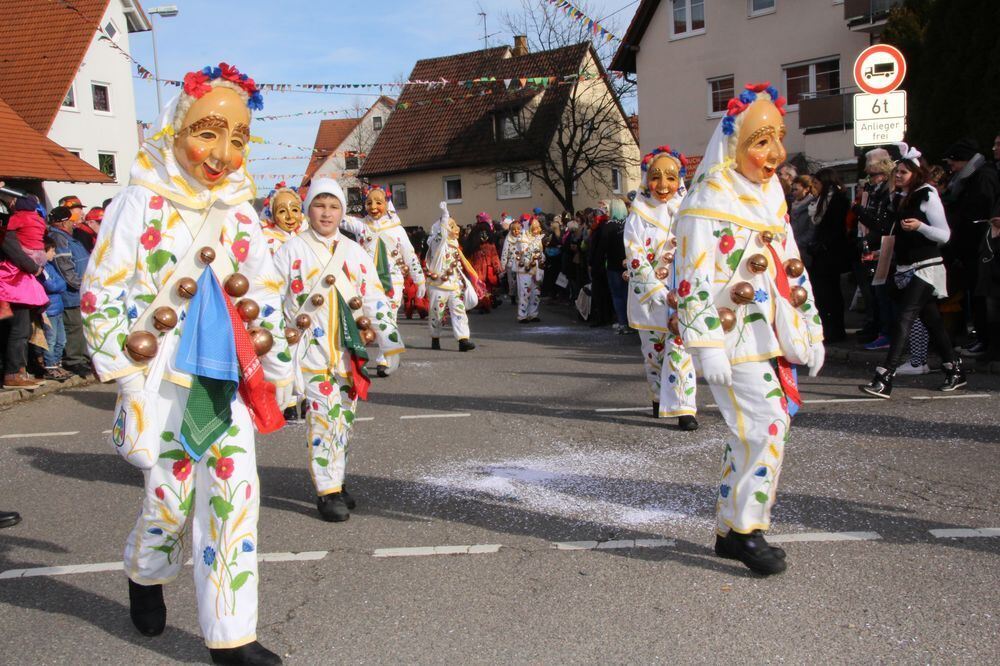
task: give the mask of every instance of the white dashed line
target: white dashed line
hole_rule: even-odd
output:
[[[35,433],[13,434],[0,435],[0,439],[30,438],[33,437],[47,437],[70,436],[79,434],[79,431],[69,431],[65,432],[47,432]]]
[[[946,529],[934,529],[928,530],[935,538],[971,538],[1000,537],[1000,528],[950,528]]]
[[[497,553],[500,549],[502,544],[482,544],[476,545],[442,546],[390,548],[376,549],[373,553],[373,557],[378,558],[405,557],[414,557],[442,555],[480,554]]]
[[[911,396],[911,400],[936,400],[959,399],[983,399],[992,397],[991,394],[956,394],[954,395],[926,396]]]
[[[323,559],[328,553],[328,551],[308,551],[296,553],[290,552],[268,553],[260,553],[258,556],[258,562],[276,562],[299,561],[314,561]]]
[[[375,417],[362,417],[358,418],[355,418],[355,422],[362,422],[373,421]]]
[[[767,540],[773,543],[818,542],[859,541],[877,540],[882,538],[881,535],[875,532],[868,532],[861,531],[857,532],[826,532],[804,533],[777,535],[768,535]]]
[[[472,415],[469,413],[442,413],[438,414],[405,415],[398,417],[402,420],[424,419],[443,418],[453,418],[468,417]]]
[[[28,569],[16,569],[0,572],[0,579],[6,579],[23,578],[39,576],[55,576],[123,570],[123,563],[119,561],[101,563],[32,568]]]
[[[629,539],[627,540],[615,540],[602,542],[596,541],[554,542],[550,546],[556,550],[567,551],[608,550],[640,548],[651,548],[672,547],[676,546],[676,541],[671,539]]]
[[[602,413],[632,412],[647,411],[651,410],[651,406],[646,406],[644,407],[638,407],[616,408],[598,408],[594,410],[595,412]]]

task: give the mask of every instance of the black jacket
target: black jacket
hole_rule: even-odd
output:
[[[972,224],[976,220],[981,220],[991,217],[1000,199],[1000,179],[996,168],[990,164],[984,164],[962,181],[956,183],[946,191],[942,197],[949,225],[952,230],[952,237],[949,244],[960,257],[966,257],[976,254],[980,241],[981,224]]]
[[[809,249],[813,257],[814,270],[830,273],[841,273],[849,271],[854,252],[847,234],[846,220],[850,207],[850,202],[846,194],[841,190],[837,190],[832,195],[823,212],[821,220],[815,228],[815,234]]]

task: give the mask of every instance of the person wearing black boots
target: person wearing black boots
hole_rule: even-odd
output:
[[[0,511],[0,528],[12,527],[21,522],[21,516],[16,512]]]
[[[896,264],[891,286],[897,293],[899,315],[894,320],[891,343],[885,362],[876,369],[873,379],[867,384],[859,387],[862,392],[884,399],[890,398],[896,369],[907,349],[911,327],[917,316],[924,323],[941,358],[945,379],[940,391],[951,392],[966,385],[966,377],[959,358],[946,331],[936,300],[947,297],[946,274],[940,247],[949,240],[951,234],[940,198],[935,188],[927,183],[928,167],[919,150],[902,144],[902,156],[893,173],[895,192],[893,199],[894,215],[884,222],[882,232],[894,239],[892,243]],[[888,251],[883,242],[883,255]]]

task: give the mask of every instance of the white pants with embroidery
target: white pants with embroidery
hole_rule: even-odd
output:
[[[348,384],[347,380],[329,374],[305,376],[306,397],[309,404],[307,444],[310,457],[310,471],[318,496],[341,492],[345,481],[348,441],[355,414],[357,399],[349,398],[347,392],[341,389]]]
[[[163,380],[157,393],[147,393],[139,427],[160,434],[161,447],[157,463],[145,472],[145,493],[142,508],[124,549],[124,569],[130,580],[143,585],[170,583],[180,572],[185,559],[184,542],[191,544],[199,623],[208,648],[236,647],[256,640],[257,604],[257,526],[259,506],[259,487],[255,456],[254,429],[248,412],[238,395],[232,406],[233,426],[195,463],[179,444],[180,428],[189,390]]]
[[[440,338],[443,328],[443,320],[446,308],[449,313],[453,334],[456,340],[467,339],[471,336],[467,314],[464,302],[464,293],[460,290],[446,290],[428,286],[429,298],[429,316],[428,321],[431,338]]]
[[[387,315],[394,326],[396,324],[400,308],[403,301],[404,291],[404,277],[398,276],[394,273],[392,278],[393,282],[393,292],[391,296],[387,295],[389,303],[389,310]],[[375,360],[376,366],[384,366],[389,365],[394,366],[399,363],[399,358],[391,358],[400,352],[395,352],[387,356],[379,346]],[[401,343],[402,341],[401,330],[397,328]]]
[[[661,418],[696,414],[696,380],[691,356],[681,345],[674,345],[673,336],[666,332],[639,329],[639,334],[647,382],[649,386],[651,402],[659,402],[659,414]]]
[[[538,316],[539,308],[540,286],[540,281],[535,279],[534,273],[521,273],[517,273],[518,297],[518,312],[517,316],[518,320],[530,319]]]
[[[789,435],[790,420],[785,407],[785,396],[771,362],[763,361],[736,364],[732,368],[733,378],[732,387],[710,385],[713,396],[730,430],[723,457],[720,483],[717,493],[717,531],[723,535],[731,529],[744,534],[756,529],[767,530],[770,525],[770,513],[775,499],[784,451]]]

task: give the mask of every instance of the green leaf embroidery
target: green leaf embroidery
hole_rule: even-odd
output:
[[[379,320],[383,319],[384,317],[384,313],[382,312],[377,312],[376,315],[376,319]]]
[[[238,591],[247,581],[251,575],[251,571],[244,571],[237,575],[232,581],[230,585],[232,591]]]
[[[756,491],[754,494],[755,499],[761,504],[765,504],[768,502],[769,498],[768,494],[764,492],[760,491]]]
[[[328,411],[328,417],[332,419],[338,418],[341,412],[341,405],[338,404]]]
[[[727,265],[731,271],[735,272],[738,268],[744,254],[744,249],[740,249],[732,252],[727,258]]]
[[[818,325],[822,325],[822,321],[819,315],[815,315],[813,318],[813,322]]]
[[[149,304],[152,303],[156,296],[152,294],[144,294],[140,295],[134,296],[134,300],[142,302]]]
[[[233,437],[239,434],[240,430],[239,426],[233,424],[226,432],[227,436]]]
[[[704,291],[699,291],[697,294],[698,299],[703,302],[707,300],[709,296],[709,292],[702,290]]]
[[[127,335],[123,333],[117,334],[117,343],[119,348],[124,349],[125,344],[127,340]]]
[[[389,334],[388,339],[392,342],[396,343],[399,339],[398,334],[397,332],[393,332]]]
[[[325,467],[324,468],[328,466],[329,462],[326,458],[314,458],[314,462],[321,467]]]
[[[165,546],[161,545],[162,546],[155,546],[150,549],[152,550],[164,553],[168,555],[171,555],[173,551],[173,548],[169,546]]]
[[[110,318],[119,316],[120,312],[119,308],[112,307],[104,309],[104,313],[106,317]]]
[[[176,261],[173,254],[169,251],[160,249],[155,251],[150,254],[147,260],[147,269],[149,273],[157,273],[165,266],[168,261]]]
[[[291,361],[291,354],[286,350],[281,352],[277,355],[277,359],[282,362],[286,362],[286,363]]]
[[[782,389],[778,388],[779,389],[774,389],[767,394],[765,398],[772,398],[779,397],[777,398],[783,397],[784,393],[783,393]]]
[[[708,330],[714,330],[720,326],[720,320],[715,317],[706,317],[705,322]]]
[[[162,459],[167,459],[179,461],[185,460],[187,457],[187,453],[180,449],[175,449],[161,452],[159,457]]]
[[[755,321],[761,321],[765,319],[763,313],[749,313],[744,318],[744,323],[751,323]]]
[[[222,457],[230,457],[235,454],[240,453],[246,453],[246,450],[241,447],[233,445],[228,445],[223,447],[220,452]]]
[[[308,295],[304,294],[300,294],[296,297],[296,301],[299,306],[300,306],[304,303]]]
[[[344,417],[345,423],[349,425],[352,424],[355,418],[354,412],[350,410],[344,410]]]
[[[189,515],[193,502],[195,496],[195,492],[193,489],[184,499],[179,505],[179,509],[185,516]]]
[[[214,496],[210,498],[210,504],[218,517],[222,520],[227,520],[230,513],[234,510],[234,506],[221,496]]]
[[[213,457],[208,458],[206,464],[208,467],[213,469],[216,467],[218,460],[215,456],[211,456]]]
[[[800,305],[800,310],[804,312],[808,312],[812,307],[809,303],[804,303],[801,307]]]
[[[315,375],[310,378],[310,383],[318,383],[322,382],[326,380],[326,377],[323,375]]]

